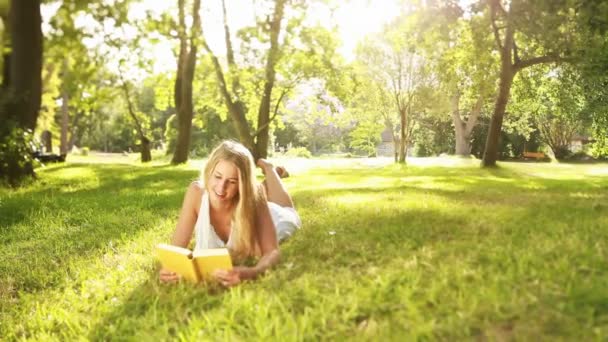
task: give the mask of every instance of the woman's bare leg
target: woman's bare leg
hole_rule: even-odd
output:
[[[273,165],[265,159],[259,159],[257,162],[257,166],[261,168],[265,176],[264,184],[268,201],[273,202],[281,206],[286,207],[295,207],[292,200]]]

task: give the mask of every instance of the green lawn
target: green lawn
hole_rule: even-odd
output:
[[[305,226],[293,239],[282,245],[283,263],[263,278],[230,290],[182,284],[172,286],[159,284],[152,246],[170,239],[186,186],[197,177],[201,161],[184,166],[88,163],[93,157],[39,170],[40,181],[16,192],[0,188],[0,339],[61,340],[92,339],[162,340],[167,339],[200,340],[345,340],[477,339],[500,340],[607,340],[608,334],[608,165],[502,163],[498,170],[481,170],[474,161],[422,159],[408,167],[343,160],[280,161],[294,171],[287,181]]]

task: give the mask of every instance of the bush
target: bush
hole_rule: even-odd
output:
[[[80,150],[80,154],[83,156],[88,156],[89,152],[89,148],[88,147],[84,147]]]
[[[285,156],[294,157],[298,157],[309,158],[313,157],[310,151],[304,147],[295,147],[297,148],[292,148],[288,150],[285,154]]]
[[[0,178],[2,182],[10,184],[12,186],[18,186],[26,177],[34,175],[33,166],[33,159],[32,155],[34,143],[31,130],[18,127],[14,122],[7,122],[5,127],[0,130]]]

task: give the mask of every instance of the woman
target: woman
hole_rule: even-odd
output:
[[[253,279],[279,262],[278,242],[290,236],[302,225],[292,201],[280,178],[288,175],[284,169],[279,167],[275,169],[272,164],[263,159],[258,160],[257,166],[261,168],[265,176],[264,184],[257,184],[254,173],[255,167],[251,153],[242,144],[232,141],[224,141],[214,149],[203,171],[202,181],[193,182],[187,190],[172,241],[173,245],[184,247],[188,245],[194,232],[196,241],[195,250],[201,249],[227,247],[230,251],[234,261],[239,262],[251,257],[260,257],[255,266],[251,267],[238,266],[229,271],[223,270],[216,271],[214,275],[223,286],[234,286],[247,279]],[[159,276],[161,281],[171,282],[179,280],[179,275],[161,268]]]

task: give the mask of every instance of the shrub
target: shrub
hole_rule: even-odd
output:
[[[34,176],[32,151],[34,144],[31,130],[18,127],[14,122],[10,121],[0,131],[0,180],[13,186],[17,186],[28,176]]]
[[[89,152],[89,148],[88,147],[84,147],[80,150],[80,154],[83,156],[88,156]]]
[[[304,147],[295,147],[297,148],[292,148],[288,150],[285,154],[285,156],[294,157],[298,157],[309,158],[313,157],[310,151]]]

